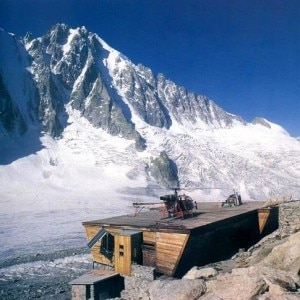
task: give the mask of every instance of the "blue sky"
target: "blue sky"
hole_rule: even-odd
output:
[[[86,26],[88,30],[96,33],[114,48],[120,51],[135,63],[140,63],[151,68],[155,74],[161,72],[168,78],[191,91],[206,95],[227,111],[241,116],[247,121],[251,121],[254,117],[261,116],[281,125],[293,136],[300,136],[300,1],[295,0],[143,0],[0,0],[0,26],[7,31],[23,36],[29,30],[36,37],[46,33],[54,24],[63,22],[73,27]]]

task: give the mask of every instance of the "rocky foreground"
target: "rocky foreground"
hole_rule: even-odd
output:
[[[183,300],[190,299],[213,300],[252,300],[256,299],[261,300],[287,300],[300,299],[300,201],[291,201],[287,203],[281,203],[279,207],[279,229],[266,237],[247,251],[241,251],[229,260],[215,263],[204,267],[193,267],[182,279],[162,278],[154,281],[146,279],[150,277],[137,275],[126,278],[126,289],[122,294],[122,299],[136,299],[159,300],[170,299]],[[277,203],[266,203],[266,207]]]
[[[230,260],[220,262],[203,267],[193,267],[182,279],[162,278],[154,281],[149,279],[149,277],[142,277],[137,273],[131,278],[125,278],[126,290],[122,292],[122,299],[136,299],[167,300],[171,299],[182,300],[192,299],[211,300],[247,300],[251,299],[266,300],[292,300],[300,299],[300,279],[299,275],[300,265],[300,231],[282,238],[278,230],[254,246],[246,252],[241,252],[237,254]]]
[[[279,229],[263,239],[247,251],[241,251],[229,260],[216,263],[201,267],[194,266],[182,279],[176,279],[163,276],[155,280],[153,278],[153,269],[148,267],[132,265],[132,277],[125,277],[125,289],[122,293],[120,299],[171,300],[188,300],[192,299],[209,300],[253,300],[292,300],[300,299],[300,200],[287,204],[283,204],[284,209],[280,213]],[[68,283],[73,279],[87,272],[92,266],[90,255],[85,253],[80,249],[70,251],[63,251],[54,255],[43,256],[39,255],[34,256],[27,260],[18,259],[0,264],[0,299],[20,299],[24,300],[35,299],[71,299],[71,288]]]

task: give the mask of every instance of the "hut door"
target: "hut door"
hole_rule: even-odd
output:
[[[156,232],[143,231],[143,242],[142,246],[143,260],[143,265],[153,267],[157,266],[156,265]]]
[[[121,273],[121,274],[130,275],[131,271],[131,267],[130,242],[130,237],[127,237],[118,235],[115,241],[115,271]]]
[[[142,247],[143,259],[143,265],[146,266],[155,267],[156,265],[156,255],[155,244],[153,243],[143,243]]]

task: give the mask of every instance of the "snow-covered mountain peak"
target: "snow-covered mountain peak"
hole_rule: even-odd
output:
[[[289,135],[287,131],[281,126],[278,124],[271,122],[268,120],[264,118],[260,117],[257,117],[250,123],[256,125],[260,125],[268,129],[269,129],[275,133],[281,133],[287,135]]]
[[[263,118],[258,118],[249,124],[240,117],[225,111],[212,100],[203,95],[192,93],[161,74],[155,75],[151,69],[140,64],[136,65],[120,52],[112,48],[96,34],[88,31],[85,27],[71,28],[64,24],[57,24],[44,35],[34,39],[29,35],[20,40],[1,30],[0,81],[0,145],[9,145],[0,149],[0,176],[8,182],[7,172],[18,178],[24,167],[33,169],[35,181],[39,180],[54,193],[63,187],[65,178],[68,186],[76,191],[83,181],[91,188],[101,192],[101,186],[94,187],[97,176],[108,186],[110,181],[117,180],[119,184],[116,190],[131,194],[152,193],[151,186],[169,186],[177,182],[184,186],[197,189],[194,195],[211,201],[216,196],[223,197],[234,188],[241,190],[249,199],[261,199],[274,195],[290,193],[300,196],[300,187],[297,179],[300,175],[300,142],[289,136],[283,128]],[[202,190],[198,187],[225,187],[222,191]],[[35,187],[35,182],[26,186]],[[72,174],[76,175],[73,183]]]

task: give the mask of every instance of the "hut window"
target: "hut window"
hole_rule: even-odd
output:
[[[153,243],[143,243],[142,246],[143,249],[155,250],[155,244]]]
[[[114,236],[108,233],[102,238],[101,244],[100,253],[106,257],[106,258],[111,259],[112,259],[114,248]]]
[[[124,245],[119,245],[119,254],[120,256],[124,256]]]

